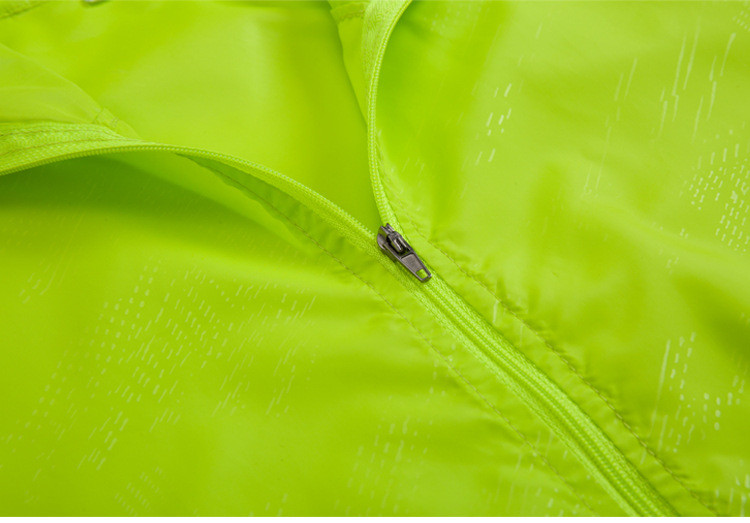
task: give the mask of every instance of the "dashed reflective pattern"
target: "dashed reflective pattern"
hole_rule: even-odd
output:
[[[404,2],[111,2],[0,2],[0,376],[0,514],[29,515],[614,515],[645,513],[747,515],[750,478],[747,382],[750,369],[750,128],[750,9],[747,2],[421,2],[405,7]],[[527,374],[575,406],[591,431],[566,439],[562,421],[523,396],[524,387],[500,375],[491,359],[473,349],[470,330],[479,325],[532,369]],[[376,231],[387,222],[404,237],[434,277],[421,283],[377,249]],[[451,324],[425,295],[439,285],[456,293],[466,325]],[[604,442],[587,462],[582,441]]]

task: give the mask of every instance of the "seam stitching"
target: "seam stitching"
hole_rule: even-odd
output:
[[[598,515],[579,494],[572,484],[552,465],[520,430],[456,368],[450,364],[444,354],[405,316],[385,297],[375,289],[373,285],[358,274],[341,260],[328,250],[304,229],[270,202],[242,183],[218,169],[204,164],[191,158],[197,164],[217,174],[223,178],[227,178],[239,185],[272,208],[277,213],[296,228],[319,248],[343,267],[348,272],[363,283],[382,300],[417,333],[422,340],[429,345],[445,364],[449,368],[480,397],[484,403],[503,420],[532,451],[535,456],[541,461],[560,479],[592,514]],[[318,214],[310,208],[313,213]]]
[[[578,498],[592,513],[597,514],[577,493],[571,484],[554,468],[516,427],[456,369],[448,363],[444,355],[404,316],[384,297],[367,282],[310,236],[299,226],[269,202],[250,189],[233,178],[219,171],[196,162],[223,177],[229,178],[262,200],[297,228],[320,248],[366,285],[385,302],[420,335],[425,342],[437,353],[447,366],[453,370],[493,411],[511,427],[532,450],[537,457],[542,461],[575,493]],[[476,282],[498,301],[505,309],[533,333],[554,353],[590,388],[597,394],[651,456],[695,499],[702,505],[713,513],[719,515],[707,505],[679,479],[633,430],[630,426],[614,408],[604,395],[584,378],[560,352],[539,332],[530,325],[514,311],[510,307],[506,302],[498,297],[481,281],[469,274],[451,257],[442,249],[430,241],[417,228],[413,220],[407,215],[406,217],[418,234],[431,245],[446,256],[459,270],[472,280]],[[0,154],[0,158],[19,152],[66,144],[89,142],[94,143],[118,140],[130,140],[123,137],[113,137],[113,139],[84,139],[65,141],[19,148]],[[45,132],[49,132],[49,128],[41,130],[20,131],[2,134],[0,136],[11,136],[17,134],[33,134]],[[67,132],[79,133],[86,132],[66,129]]]
[[[465,275],[484,289],[510,314],[532,333],[551,351],[585,384],[600,398],[649,455],[653,457],[672,478],[692,497],[699,503],[715,515],[719,515],[713,508],[708,505],[692,490],[688,487],[635,431],[632,427],[616,409],[609,399],[577,370],[570,360],[540,332],[514,310],[513,306],[498,296],[482,281],[465,270],[443,249],[428,239],[424,233],[418,228],[414,220],[403,209],[403,202],[395,198],[402,207],[402,213],[417,234],[429,244],[439,251],[449,260]]]
[[[110,134],[115,138],[129,139],[118,134],[114,131],[106,127],[97,124],[89,123],[85,124],[93,127],[90,129],[72,129],[68,127],[60,126],[44,126],[44,128],[36,128],[12,131],[4,133],[0,133],[0,137],[10,137],[18,135],[29,135],[47,133],[51,134],[65,132],[65,133],[80,134],[89,132],[92,133],[106,133]],[[70,124],[74,126],[79,124]]]
[[[124,141],[139,142],[141,141],[118,137],[111,138],[91,139],[92,138],[74,140],[57,142],[50,144],[49,143],[18,148],[7,151],[0,155],[1,158],[23,151],[27,151],[49,147],[53,147],[66,144],[90,142],[90,143],[113,142]]]

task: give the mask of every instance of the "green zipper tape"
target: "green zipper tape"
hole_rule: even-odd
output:
[[[548,377],[504,338],[439,277],[434,277],[422,290],[429,307],[445,327],[449,329],[514,392],[530,409],[536,413],[571,450],[604,488],[629,515],[656,516],[676,515],[674,509],[662,498],[593,421]]]

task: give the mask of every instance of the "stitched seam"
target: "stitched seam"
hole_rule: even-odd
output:
[[[358,12],[354,12],[346,14],[336,18],[336,22],[339,23],[350,19],[357,18],[363,18],[364,16],[364,11],[356,11]]]
[[[600,398],[622,424],[635,438],[647,453],[655,459],[674,480],[684,488],[689,495],[714,514],[719,515],[713,508],[708,506],[701,498],[684,483],[641,437],[637,434],[633,428],[617,410],[607,397],[579,372],[567,357],[563,355],[561,351],[553,346],[550,341],[511,308],[511,306],[501,299],[479,280],[469,274],[453,259],[444,251],[425,237],[421,232],[416,231],[424,240],[446,256],[458,269],[489,292],[503,307],[509,313],[533,333],[548,348],[583,382]]]
[[[0,158],[22,151],[27,151],[66,144],[90,142],[90,143],[111,142],[126,141],[141,142],[138,140],[133,140],[125,138],[116,138],[91,139],[84,139],[65,141],[57,142],[50,144],[49,143],[45,144],[26,147],[19,148],[0,154]]]
[[[45,126],[41,128],[26,129],[4,133],[0,133],[0,137],[9,137],[19,135],[29,135],[47,133],[54,133],[63,132],[76,134],[80,134],[88,132],[95,133],[105,133],[110,134],[114,137],[119,138],[122,136],[108,128],[95,124],[85,124],[95,126],[97,127],[90,129],[72,129],[68,127],[52,126]]]
[[[447,361],[446,357],[429,340],[426,336],[387,299],[383,296],[370,284],[308,234],[304,229],[288,217],[270,202],[242,183],[218,170],[193,160],[197,164],[239,185],[272,208],[281,216],[299,230],[322,250],[335,260],[354,276],[361,281],[373,292],[378,296],[397,314],[412,327],[415,331],[435,352],[446,365],[450,369],[477,394],[480,399],[508,425],[531,450],[533,454],[553,472],[571,491],[574,495],[592,514],[597,514],[580,495],[577,491],[541,453],[521,431],[490,401],[465,377]],[[106,139],[83,139],[58,142],[15,149],[2,154],[0,158],[17,152],[72,143],[79,143],[88,142],[92,143],[114,141]],[[40,130],[34,130],[27,133],[21,132],[8,134],[32,134]],[[72,132],[85,132],[73,130]]]
[[[550,350],[585,384],[599,397],[648,454],[654,458],[657,462],[687,493],[708,510],[718,516],[718,512],[708,505],[692,490],[684,483],[635,431],[632,427],[616,409],[605,395],[581,374],[564,354],[558,349],[540,332],[514,310],[512,306],[498,296],[482,281],[465,270],[445,251],[427,238],[425,234],[418,228],[415,222],[407,213],[403,211],[404,205],[399,199],[394,197],[402,208],[402,213],[417,234],[429,244],[444,255],[449,260],[465,275],[484,289],[510,314],[529,330]]]
[[[444,363],[450,369],[479,396],[484,403],[504,421],[532,451],[534,455],[552,471],[571,491],[592,514],[598,515],[580,495],[577,491],[541,453],[521,431],[455,367],[450,364],[444,354],[405,316],[384,296],[374,288],[372,284],[363,278],[311,236],[308,232],[266,199],[241,182],[217,169],[191,159],[192,161],[224,178],[229,179],[249,192],[270,207],[284,219],[296,228],[319,248],[343,267],[348,272],[363,283],[375,294],[381,299],[400,317],[428,344]],[[314,210],[310,209],[313,213],[318,214]]]
[[[707,505],[679,479],[676,475],[635,432],[633,429],[603,394],[578,372],[571,362],[540,333],[514,311],[510,307],[507,303],[490,290],[488,286],[478,279],[467,272],[449,255],[442,249],[430,241],[417,227],[413,220],[402,209],[402,212],[415,230],[423,239],[443,254],[464,274],[483,288],[501,304],[503,308],[537,336],[540,341],[563,361],[568,368],[600,398],[614,414],[617,418],[636,439],[646,451],[650,455],[697,501],[711,512],[718,515],[712,508]],[[0,158],[24,150],[31,150],[51,146],[50,144],[21,148],[0,154]],[[109,139],[85,139],[60,142],[51,145],[59,145],[71,143],[90,142],[105,142]],[[206,168],[224,177],[228,176],[207,166]],[[258,195],[244,185],[240,185],[260,198]],[[281,214],[285,216],[268,202],[263,200]],[[34,130],[27,133],[42,132],[42,130]],[[397,199],[402,208],[404,204]],[[17,134],[23,134],[20,130]],[[290,220],[295,226],[299,227]]]
[[[575,490],[538,451],[521,432],[458,371],[449,364],[443,355],[424,335],[383,296],[379,293],[368,283],[311,237],[298,225],[290,219],[269,202],[243,184],[215,169],[204,166],[210,170],[237,183],[273,208],[278,213],[303,232],[306,236],[370,288],[374,292],[379,296],[421,336],[453,371],[475,391],[477,395],[511,427],[530,447],[540,460],[544,462],[576,495],[581,502],[594,514],[593,509],[577,494]],[[641,439],[601,393],[582,376],[577,371],[568,360],[561,355],[546,339],[513,311],[485,285],[462,269],[448,254],[428,240],[422,233],[417,230],[419,235],[453,262],[459,270],[488,291],[510,313],[536,335],[551,350],[586,384],[599,396],[650,455],[693,497],[711,512],[718,515],[714,510],[709,507],[688,488]],[[66,144],[89,142],[94,143],[118,140],[124,140],[137,141],[119,137],[111,139],[83,139],[58,142],[14,149],[0,155],[0,158],[19,152]],[[19,131],[0,135],[7,136],[18,134],[32,134],[44,132],[50,129],[43,130]],[[416,230],[413,220],[406,218]],[[68,132],[86,132],[81,130],[68,130]]]

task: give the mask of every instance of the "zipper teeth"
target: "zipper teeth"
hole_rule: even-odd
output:
[[[368,91],[366,95],[368,99],[368,123],[367,127],[371,184],[378,209],[383,223],[389,223],[397,230],[401,230],[400,223],[388,200],[380,173],[380,156],[376,131],[377,103],[377,97],[381,67],[388,41],[395,26],[403,13],[410,4],[412,0],[400,0],[401,4],[391,15],[390,21],[381,38],[374,60],[374,67]]]
[[[369,252],[380,252],[371,245],[375,233],[370,231],[355,217],[314,190],[270,168],[229,155],[206,150],[155,143],[132,143],[131,139],[113,138],[107,133],[107,137],[121,144],[74,151],[58,155],[49,156],[38,161],[33,161],[5,169],[0,169],[0,176],[11,173],[56,162],[97,155],[127,152],[166,152],[184,156],[192,156],[221,162],[250,174],[254,173],[258,179],[292,195],[299,194],[311,205],[323,210],[330,216],[324,216],[335,228],[345,233],[347,237],[357,237],[357,244],[364,245]],[[92,145],[98,140],[91,140]],[[131,143],[121,143],[126,141]]]
[[[423,285],[423,293],[443,319],[462,331],[463,337],[469,340],[481,359],[492,368],[497,368],[512,381],[510,385],[527,403],[573,451],[589,470],[593,471],[605,489],[630,515],[675,515],[674,511],[648,483],[599,428],[563,391],[511,344],[500,335],[438,276],[428,284]]]

